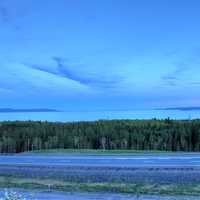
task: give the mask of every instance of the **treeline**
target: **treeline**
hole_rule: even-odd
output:
[[[21,121],[11,122],[0,122],[0,153],[15,153],[27,151],[46,149],[53,149],[58,148],[65,149],[69,148],[80,149],[122,149],[145,150],[156,150],[179,151],[200,151],[200,120],[195,120],[177,121],[168,119],[164,120],[158,120],[116,120],[106,121],[102,120],[93,122],[55,123],[45,122]]]

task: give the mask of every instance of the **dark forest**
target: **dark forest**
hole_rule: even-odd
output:
[[[165,120],[158,120],[155,119],[151,120],[113,120],[107,121],[102,120],[93,122],[54,123],[48,122],[21,121],[9,122],[0,122],[0,153],[16,153],[28,151],[47,149],[95,149],[116,150],[114,149],[123,150],[150,150],[173,151],[200,151],[200,120],[190,120],[180,121],[167,119]]]

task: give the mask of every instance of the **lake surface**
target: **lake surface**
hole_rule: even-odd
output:
[[[154,118],[163,119],[169,117],[172,119],[195,119],[200,118],[200,110],[183,111],[177,110],[134,110],[130,111],[106,111],[84,112],[46,112],[32,113],[28,112],[22,113],[0,113],[0,121],[9,120],[32,120],[51,121],[55,122],[56,121],[66,122],[73,121],[89,121],[103,119],[111,120],[112,119],[150,119]]]
[[[7,156],[0,155],[0,165],[8,165],[12,166],[19,165],[29,165],[34,166],[32,165],[51,166],[88,166],[93,167],[91,166],[108,167],[155,167],[153,166],[160,167],[200,167],[200,153],[175,153],[173,154],[155,154],[157,155],[150,154],[144,155],[146,154],[137,155],[131,156],[133,155],[105,155],[107,156],[99,155],[78,155],[76,156],[72,154],[64,155],[66,154],[60,155],[53,155],[49,156],[37,154],[29,155],[24,154]]]

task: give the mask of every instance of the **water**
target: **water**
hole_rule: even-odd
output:
[[[151,118],[164,119],[168,117],[172,119],[195,119],[200,118],[200,110],[183,111],[175,110],[133,110],[131,111],[110,111],[80,112],[51,112],[29,113],[28,112],[22,113],[0,113],[0,121],[9,120],[29,120],[54,121],[68,122],[71,121],[90,121],[102,119],[108,119],[106,120],[117,119],[153,119]]]
[[[93,166],[106,167],[139,167],[137,166],[144,167],[150,167],[154,166],[161,167],[192,167],[190,168],[196,167],[200,167],[200,157],[199,153],[195,153],[191,154],[191,153],[185,154],[187,153],[181,153],[165,154],[161,155],[160,153],[155,155],[154,154],[132,155],[105,155],[107,156],[101,155],[83,155],[85,156],[69,154],[68,155],[64,154],[56,154],[49,156],[37,154],[22,154],[22,156],[18,154],[16,155],[5,156],[1,155],[0,158],[0,166],[4,166],[6,165],[13,166],[20,165],[53,166],[77,166],[81,167],[84,166],[89,167]]]

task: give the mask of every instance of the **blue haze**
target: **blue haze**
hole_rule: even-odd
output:
[[[155,118],[160,119],[165,119],[169,117],[172,119],[181,119],[187,120],[196,119],[200,119],[200,111],[194,110],[189,111],[171,110],[150,110],[146,109],[145,110],[141,110],[119,111],[85,111],[79,112],[81,111],[74,112],[76,111],[70,112],[71,111],[65,112],[42,112],[38,113],[34,112],[30,113],[27,112],[23,113],[24,112],[16,113],[0,113],[0,121],[9,120],[27,120],[46,121],[56,122],[60,121],[61,122],[82,121],[106,120],[119,119],[151,119]]]

